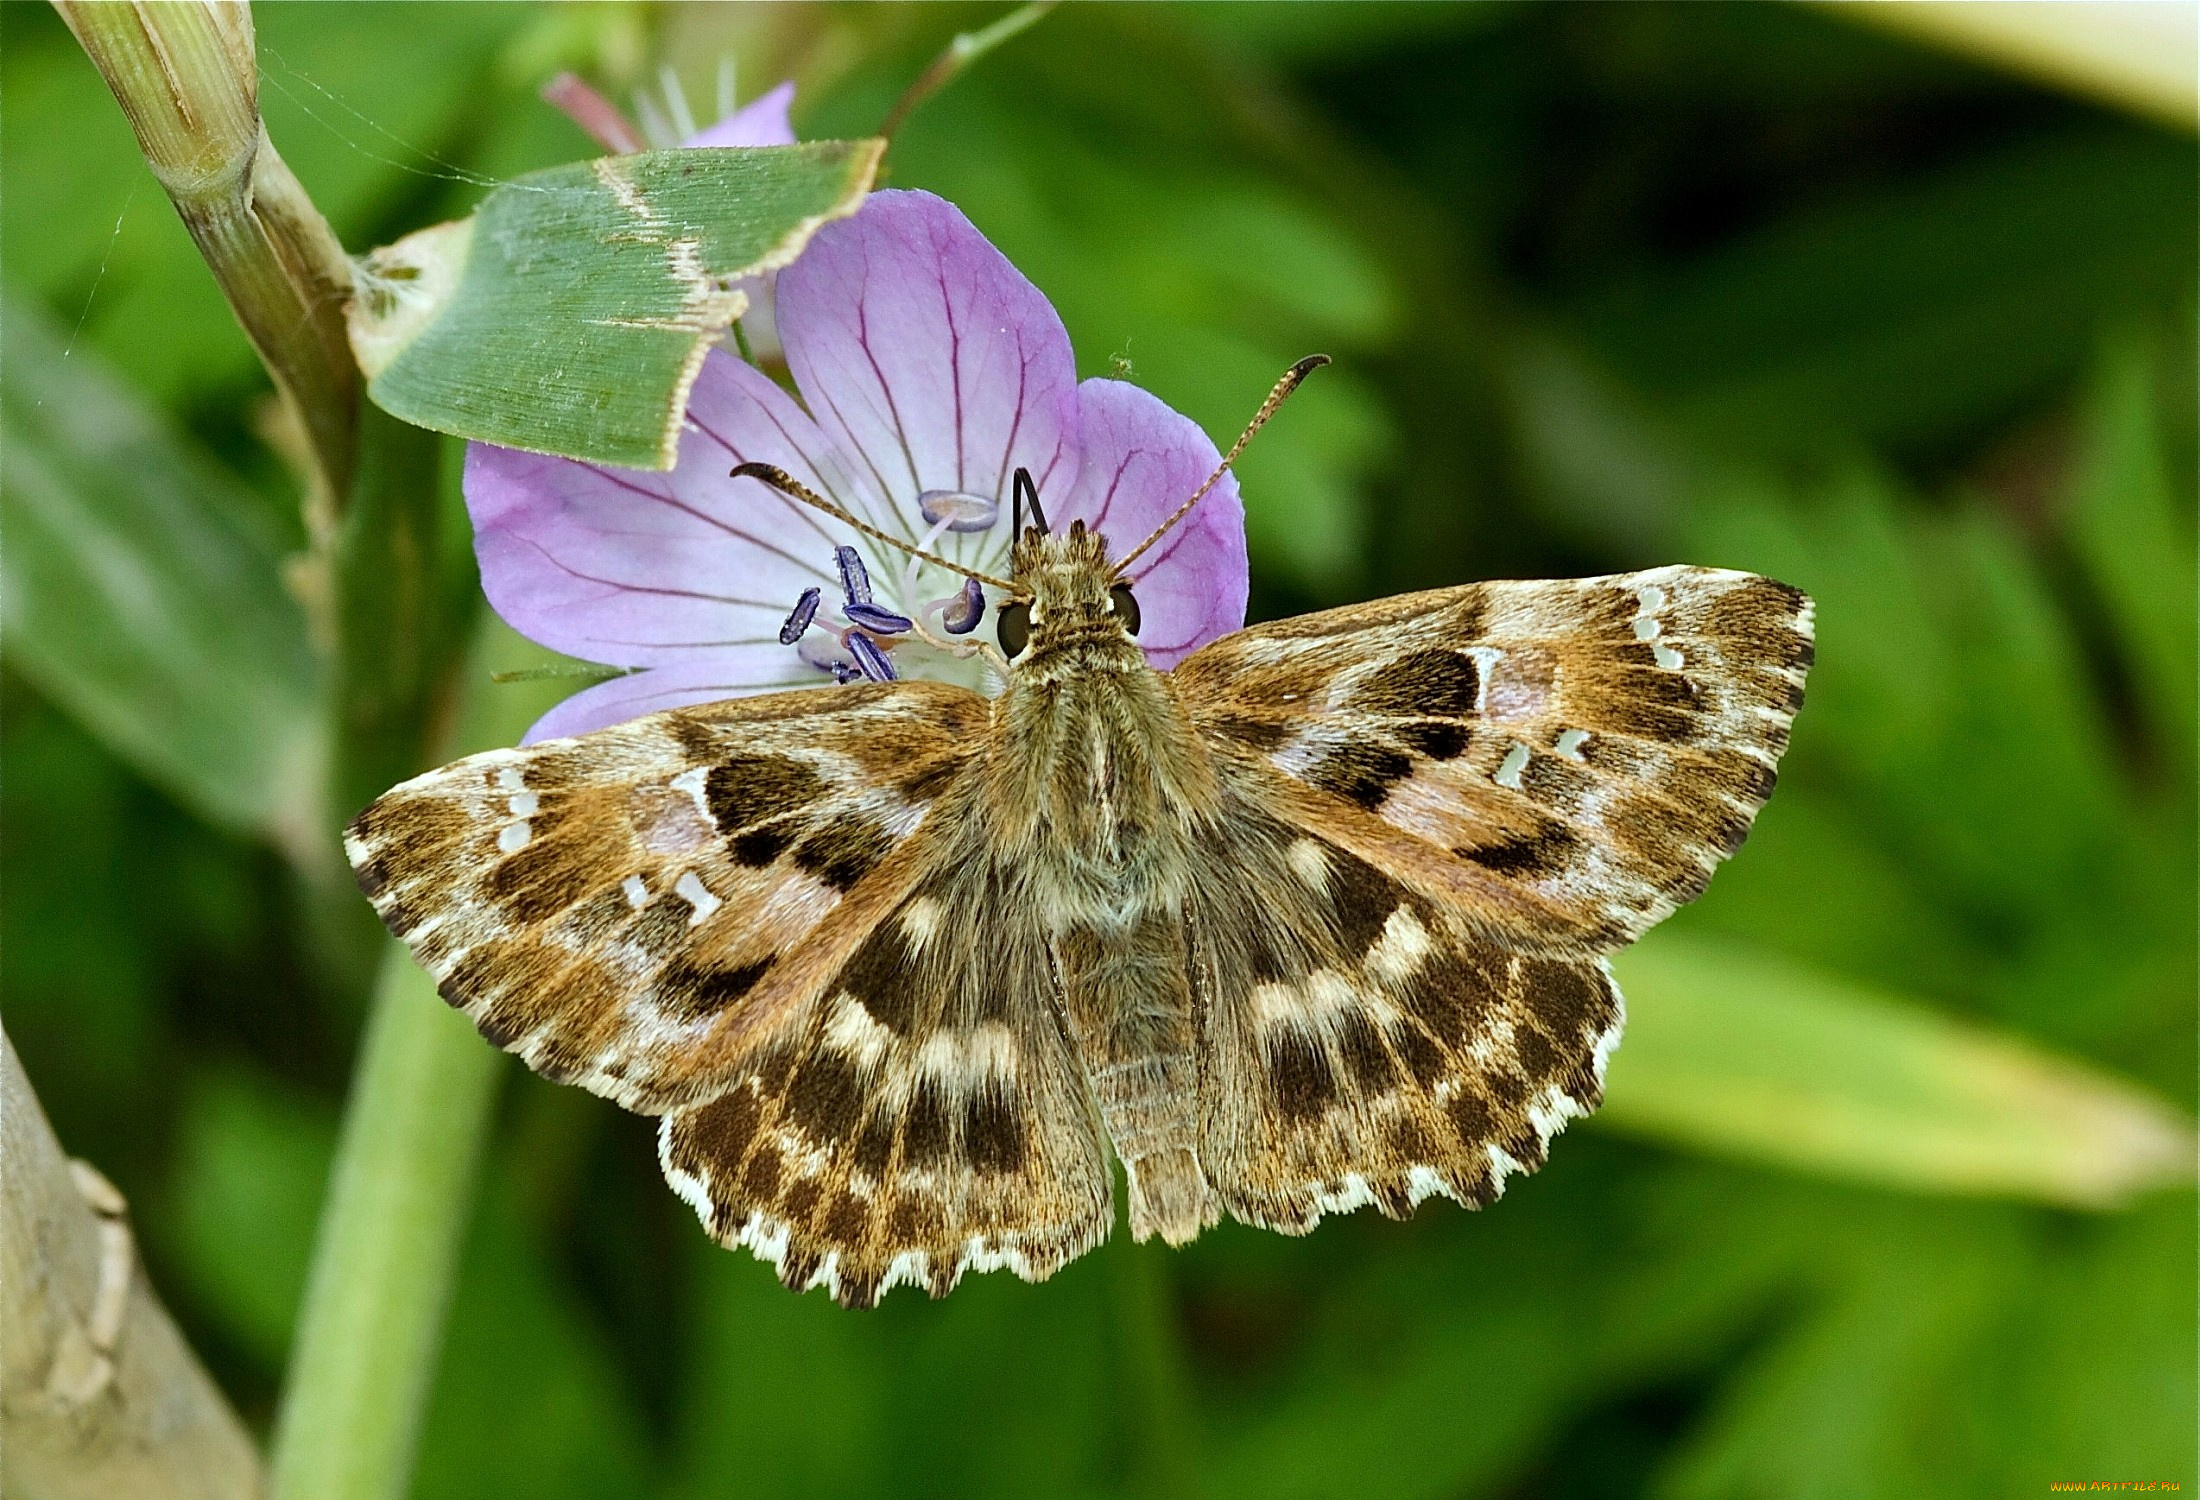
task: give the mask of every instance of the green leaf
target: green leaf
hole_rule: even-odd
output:
[[[734,280],[791,262],[822,223],[854,212],[874,177],[884,142],[860,140],[748,149],[672,150],[603,158],[532,173],[492,190],[472,217],[423,230],[369,256],[351,316],[351,340],[377,405],[408,422],[471,439],[628,467],[671,468],[688,391],[708,350],[747,305]]]
[[[362,404],[353,492],[331,550],[328,584],[337,641],[330,672],[331,758],[327,827],[339,827],[389,785],[421,770],[453,657],[463,646],[460,631],[477,602],[469,557],[460,560],[439,514],[441,463],[448,440]],[[466,588],[455,601],[449,575],[463,566]]]
[[[201,455],[83,349],[71,351],[41,313],[11,299],[0,312],[9,357],[0,376],[0,437],[9,452],[0,504],[8,544],[0,556],[0,619],[15,666],[123,759],[203,816],[230,828],[309,839],[318,760],[316,673],[302,612],[282,587],[278,546],[254,527],[259,501]]]
[[[2177,505],[2155,420],[2155,376],[2148,350],[2140,340],[2125,338],[2106,347],[2085,402],[2083,459],[2075,477],[2070,539],[2097,585],[2127,654],[2146,723],[2177,755],[2177,763],[2189,769],[2195,713],[2196,643],[2196,568],[2190,511]]]
[[[1660,934],[1614,960],[1630,1013],[1625,1043],[1613,1058],[1602,1121],[1684,1146],[1855,1180],[1933,1192],[2016,1196],[2077,1207],[2110,1208],[2147,1189],[2191,1179],[2194,1127],[2167,1105],[2126,1083],[2016,1040],[1985,1033],[1844,980],[1748,950]]]

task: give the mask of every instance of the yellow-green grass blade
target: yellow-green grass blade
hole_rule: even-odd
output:
[[[1630,1012],[1625,1040],[1610,1062],[1604,1123],[1678,1145],[1830,1176],[1928,1192],[2012,1196],[2083,1208],[2111,1208],[2148,1189],[2193,1180],[2194,1123],[2146,1091],[2094,1068],[1768,953],[1700,939],[1657,935],[1613,961]]]

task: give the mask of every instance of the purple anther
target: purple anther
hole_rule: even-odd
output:
[[[970,533],[989,530],[997,520],[1000,507],[998,501],[981,495],[953,490],[938,489],[921,492],[917,500],[919,511],[928,524],[943,525],[949,532]]]
[[[804,590],[795,606],[780,629],[778,638],[781,645],[794,645],[801,639],[814,619],[821,599],[821,588],[811,587]]]
[[[848,647],[863,675],[873,681],[884,682],[896,680],[897,675],[889,658],[879,644],[863,633],[851,631],[847,638]]]
[[[842,613],[852,623],[870,631],[888,635],[904,633],[913,629],[913,621],[874,603],[864,602],[851,602],[843,607]]]
[[[859,679],[863,675],[857,667],[847,662],[833,662],[832,671],[836,684],[843,685]]]
[[[854,547],[843,545],[836,548],[836,559],[844,592],[850,603],[867,604],[872,602],[871,586],[864,563]]]
[[[960,595],[948,604],[941,616],[942,627],[948,634],[959,635],[970,633],[981,622],[985,609],[985,600],[982,587],[975,578],[967,579]]]

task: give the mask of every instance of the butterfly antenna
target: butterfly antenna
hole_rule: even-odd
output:
[[[730,470],[731,477],[755,479],[789,498],[811,506],[832,516],[861,533],[898,550],[961,575],[1009,592],[1015,592],[1014,583],[966,567],[913,545],[857,518],[840,505],[819,495],[777,466],[754,462],[745,462]]]
[[[1035,484],[1027,468],[1018,467],[1013,474],[1013,496],[1012,539],[1020,539],[1023,534],[1023,512],[1028,503],[1036,530],[1047,535],[1051,529],[1041,508]]]
[[[1311,372],[1331,362],[1329,355],[1315,354],[1298,361],[1279,379],[1244,430],[1217,467],[1188,499],[1184,502],[1133,550],[1114,565],[1114,573],[1120,577],[1136,559],[1148,550],[1184,518],[1220,481],[1229,471],[1248,443]]]

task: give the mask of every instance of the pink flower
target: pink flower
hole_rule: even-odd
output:
[[[930,676],[988,688],[990,672],[956,637],[991,639],[994,599],[951,571],[909,557],[729,469],[745,461],[775,465],[877,527],[978,572],[1007,576],[1013,475],[1028,468],[1054,528],[1080,518],[1125,554],[1205,479],[1220,457],[1200,428],[1139,387],[1108,379],[1077,380],[1069,338],[1051,304],[948,202],[922,191],[880,191],[852,218],[825,226],[776,285],[778,330],[799,401],[758,370],[719,350],[710,355],[692,390],[677,466],[669,474],[622,470],[479,444],[469,446],[464,481],[485,593],[503,618],[532,639],[572,656],[636,670],[578,693],[534,725],[529,741],[576,734],[665,708],[870,676]],[[1148,659],[1161,668],[1243,623],[1248,581],[1243,516],[1234,480],[1227,477],[1131,571]],[[783,128],[785,101],[776,90],[696,139],[706,142],[770,104]]]

